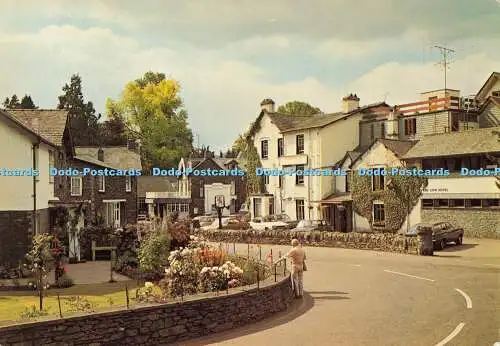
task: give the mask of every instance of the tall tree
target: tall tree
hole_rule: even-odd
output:
[[[99,123],[99,144],[103,146],[122,146],[127,144],[127,140],[126,127],[125,121],[119,116],[111,114],[111,116],[106,121]]]
[[[280,106],[279,106],[277,110],[279,113],[295,115],[311,115],[321,113],[321,110],[317,107],[312,106],[308,103],[300,101],[290,101],[285,104]]]
[[[247,134],[243,134],[243,135],[240,134],[233,144],[232,147],[233,152],[239,153],[244,151],[246,147],[246,140],[245,138]]]
[[[143,77],[134,81],[127,83],[119,100],[115,101],[108,99],[106,106],[108,116],[113,113],[125,120],[128,134],[141,140],[141,153],[144,166],[149,169],[153,166],[175,167],[181,157],[186,156],[192,152],[192,145],[193,135],[187,124],[187,114],[180,96],[180,84],[175,80],[166,78],[164,73],[146,72]]]
[[[21,105],[19,99],[16,94],[15,95],[14,93],[10,99],[7,97],[4,102],[3,104],[4,108],[9,109],[19,109]]]
[[[20,104],[20,108],[25,109],[36,109],[38,108],[33,101],[31,97],[31,96],[26,94],[22,99]]]
[[[99,140],[98,136],[99,128],[98,121],[100,116],[97,116],[94,108],[92,102],[85,102],[82,91],[82,78],[77,74],[71,76],[70,84],[65,84],[62,89],[64,95],[58,96],[59,102],[57,108],[68,110],[70,119],[70,129],[72,133],[74,143],[78,146],[95,145],[99,145]]]

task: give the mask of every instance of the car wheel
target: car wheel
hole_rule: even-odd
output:
[[[439,244],[440,250],[441,250],[445,248],[446,246],[446,240],[444,239],[443,238],[440,242],[440,246]]]
[[[455,245],[461,245],[463,242],[463,237],[461,234],[457,239],[455,243],[457,244]]]

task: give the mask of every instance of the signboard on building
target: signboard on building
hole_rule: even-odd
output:
[[[221,208],[225,207],[225,200],[224,195],[219,195],[215,196],[215,206],[219,208]]]

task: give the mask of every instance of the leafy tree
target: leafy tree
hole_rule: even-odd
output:
[[[36,109],[38,108],[33,101],[30,95],[25,95],[22,99],[20,104],[20,108],[25,109]]]
[[[242,152],[242,158],[245,162],[247,179],[247,197],[251,194],[258,193],[262,192],[262,177],[256,175],[256,169],[262,167],[259,155],[251,137],[248,137],[245,142],[245,146]]]
[[[54,265],[54,258],[51,249],[51,244],[54,239],[54,237],[48,234],[34,235],[32,247],[26,255],[26,260],[27,258],[29,268],[33,273],[35,281],[35,287],[38,291],[39,295],[39,309],[43,311],[43,300],[44,294],[48,286],[48,276]]]
[[[70,119],[70,128],[75,145],[79,146],[98,145],[99,140],[98,137],[99,128],[98,121],[100,117],[96,115],[92,102],[85,102],[82,91],[82,78],[77,74],[71,76],[70,84],[65,84],[62,89],[64,94],[58,97],[59,101],[57,108],[60,109],[68,110]]]
[[[311,115],[321,113],[321,111],[319,108],[311,106],[311,105],[305,102],[299,101],[290,101],[285,104],[280,106],[279,106],[277,111],[280,113],[294,115]]]
[[[244,151],[246,146],[246,139],[247,134],[242,135],[240,134],[236,140],[234,142],[232,148],[233,151],[239,153]]]
[[[100,145],[107,146],[117,146],[126,145],[127,143],[126,125],[124,119],[123,119],[115,114],[111,114],[111,117],[107,120],[99,124],[99,133]]]
[[[19,109],[21,105],[19,99],[15,93],[10,99],[7,97],[4,102],[3,105],[6,109]]]
[[[127,132],[130,136],[141,140],[141,153],[144,165],[148,168],[155,166],[175,166],[180,158],[189,154],[192,150],[193,135],[187,124],[187,112],[184,108],[183,102],[180,96],[180,84],[172,79],[166,79],[163,73],[147,72],[143,77],[134,81],[127,83],[119,100],[115,101],[108,99],[106,105],[108,116],[115,114],[121,117],[125,122]]]

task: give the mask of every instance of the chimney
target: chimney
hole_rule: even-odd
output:
[[[343,113],[347,113],[351,112],[356,109],[359,108],[359,102],[360,100],[355,93],[354,96],[352,93],[342,99],[342,109]]]
[[[272,99],[266,98],[268,99],[265,99],[260,103],[262,111],[269,112],[267,113],[271,113],[275,112],[275,103]]]
[[[398,114],[396,110],[392,109],[390,113],[386,122],[387,122],[386,130],[387,132],[386,138],[395,140],[399,139],[399,127]]]
[[[104,162],[104,151],[102,147],[101,146],[98,150],[98,160]]]

